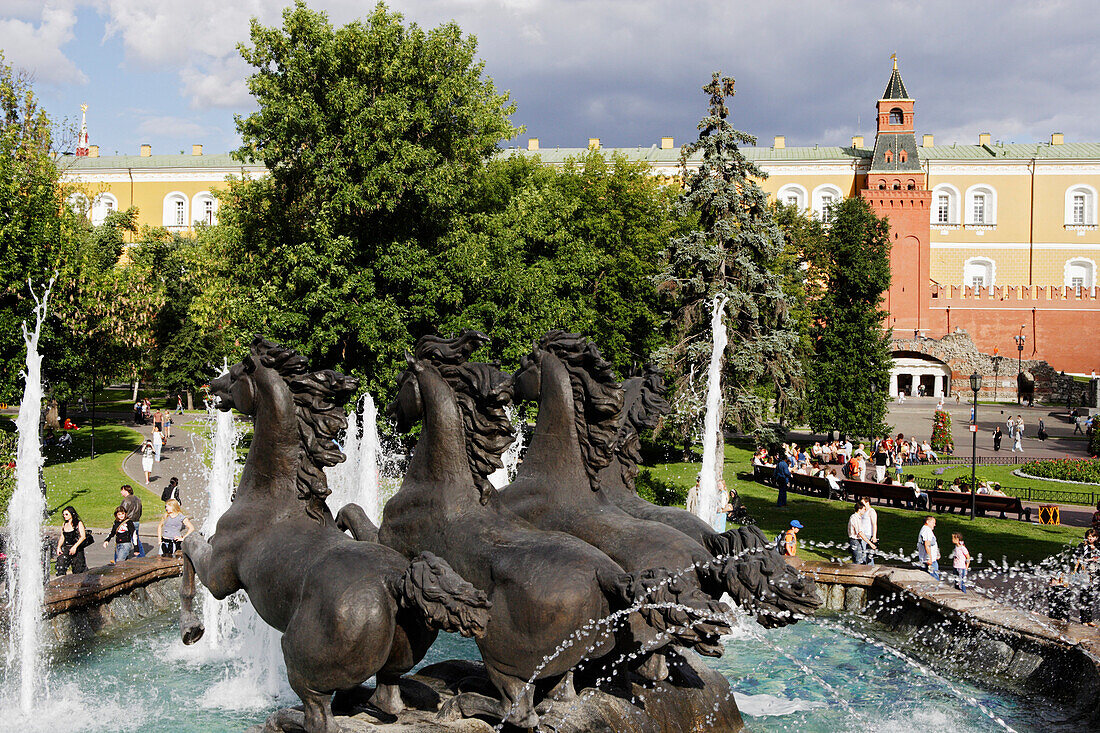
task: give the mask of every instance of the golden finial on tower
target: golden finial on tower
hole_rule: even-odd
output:
[[[88,107],[87,103],[82,103],[81,105],[81,109],[82,113],[86,113]]]
[[[898,66],[897,65],[897,56],[896,52],[891,54],[891,58],[893,62],[893,70],[897,70]]]

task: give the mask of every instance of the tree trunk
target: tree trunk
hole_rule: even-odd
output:
[[[193,403],[193,394],[191,390],[186,390],[185,394],[186,394],[186,410],[194,410]]]
[[[138,398],[140,383],[140,379],[134,379],[133,386],[131,402],[136,402]]]

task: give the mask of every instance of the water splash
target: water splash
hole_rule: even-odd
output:
[[[358,409],[350,411],[348,415],[348,424],[342,448],[347,460],[325,470],[331,492],[326,502],[334,515],[346,504],[355,503],[362,507],[372,521],[377,525],[381,517],[381,502],[379,485],[381,454],[377,423],[377,409],[373,399],[368,392],[359,400]]]
[[[44,598],[44,582],[42,526],[46,509],[44,492],[40,483],[40,472],[44,462],[39,437],[43,392],[41,377],[42,357],[37,350],[50,292],[56,277],[56,272],[39,298],[27,281],[36,304],[34,311],[36,322],[33,331],[28,330],[26,322],[21,325],[27,352],[24,376],[25,388],[17,419],[16,487],[8,506],[9,538],[8,576],[12,601],[9,606],[9,645],[5,686],[9,691],[17,687],[20,712],[26,717],[33,712],[36,691],[45,689],[45,665],[42,659],[41,621]]]
[[[514,441],[502,455],[501,459],[503,464],[502,468],[498,469],[487,477],[490,482],[497,490],[502,489],[514,481],[517,473],[520,459],[524,446],[524,435],[522,429],[517,428]],[[510,405],[505,408],[509,422],[514,425],[515,413],[514,407]]]
[[[725,516],[719,515],[720,501],[716,472],[718,448],[723,445],[719,421],[721,410],[721,360],[728,342],[727,331],[722,319],[724,308],[728,299],[720,294],[713,300],[711,311],[712,350],[708,373],[706,410],[704,423],[702,467],[699,476],[699,483],[697,515],[720,532],[725,530]]]

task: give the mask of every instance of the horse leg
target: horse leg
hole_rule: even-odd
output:
[[[180,590],[181,607],[180,618],[181,637],[185,644],[193,644],[201,638],[204,632],[204,627],[193,607],[193,602],[196,592],[196,576],[215,597],[221,599],[241,588],[231,567],[215,555],[214,551],[208,541],[197,533],[192,533],[183,542],[183,574]]]
[[[493,667],[486,667],[490,681],[501,695],[500,701],[474,692],[459,693],[445,703],[437,714],[439,718],[445,720],[454,720],[482,715],[499,721],[503,720],[520,728],[534,730],[540,722],[534,704],[534,685],[528,685],[525,680],[496,671]]]
[[[398,681],[399,677],[384,676],[380,674],[376,678],[376,688],[370,699],[370,703],[384,712],[393,715],[397,715],[404,710],[405,706],[401,697]]]

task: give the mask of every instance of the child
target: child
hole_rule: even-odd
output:
[[[952,533],[952,541],[955,546],[952,554],[953,558],[953,566],[959,578],[959,587],[962,592],[966,593],[965,581],[971,560],[971,556],[967,549],[963,540],[959,533]]]
[[[115,509],[115,520],[113,528],[103,543],[106,549],[111,538],[115,538],[116,545],[112,564],[128,559],[132,556],[134,547],[133,543],[134,523],[127,519],[127,511],[120,506]]]

